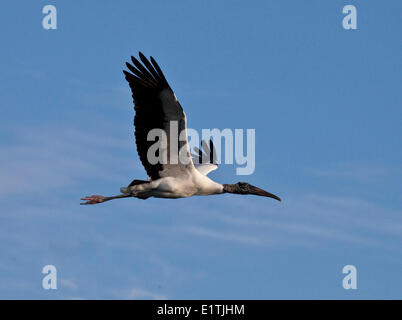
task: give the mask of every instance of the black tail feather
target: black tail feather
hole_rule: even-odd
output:
[[[148,183],[151,181],[139,180],[135,179],[127,186],[129,187],[142,184]]]

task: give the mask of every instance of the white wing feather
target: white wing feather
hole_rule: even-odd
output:
[[[215,164],[211,164],[209,163],[207,164],[196,164],[195,167],[200,173],[206,176],[207,175],[212,171],[217,169],[219,167]]]

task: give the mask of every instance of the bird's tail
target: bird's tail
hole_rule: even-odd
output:
[[[131,190],[130,187],[138,185],[145,184],[149,183],[151,181],[141,180],[134,179],[128,186],[129,187],[124,187],[120,188],[120,192],[124,194],[130,193]]]

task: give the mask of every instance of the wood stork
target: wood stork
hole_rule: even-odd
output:
[[[85,205],[102,203],[110,200],[131,197],[146,199],[150,197],[163,198],[180,198],[198,195],[208,195],[228,193],[237,194],[250,194],[268,197],[281,201],[279,197],[264,190],[244,182],[233,184],[220,184],[210,179],[207,174],[218,167],[214,162],[194,164],[189,148],[186,127],[186,116],[172,89],[169,85],[162,71],[154,59],[150,56],[150,61],[139,51],[140,61],[131,56],[132,64],[126,63],[127,69],[132,72],[123,71],[131,89],[134,102],[135,115],[134,120],[136,145],[139,157],[148,175],[148,180],[134,180],[126,187],[120,188],[121,194],[108,197],[98,195],[88,196],[81,199],[87,202],[80,203]],[[151,164],[147,157],[147,153],[154,141],[148,141],[147,136],[150,131],[156,128],[169,131],[171,121],[177,121],[179,128],[178,133],[185,131],[185,141],[179,141],[179,147],[184,147],[186,151],[184,156],[186,161]],[[168,138],[166,148],[169,159],[174,157],[173,153],[169,155],[171,142]],[[202,149],[206,150],[206,143]],[[211,142],[211,149],[214,149]]]

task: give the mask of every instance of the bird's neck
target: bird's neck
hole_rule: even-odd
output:
[[[238,190],[238,186],[235,184],[225,184],[221,185],[223,186],[223,193],[239,193],[237,192]]]

